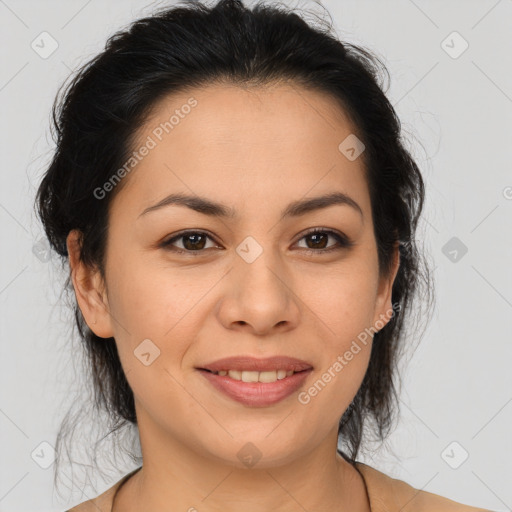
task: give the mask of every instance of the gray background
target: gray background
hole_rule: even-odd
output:
[[[322,2],[332,15],[338,36],[376,51],[390,69],[391,85],[388,94],[401,119],[408,144],[427,181],[427,205],[420,232],[431,258],[436,283],[437,303],[433,318],[418,349],[404,365],[400,423],[383,448],[375,447],[359,459],[418,488],[462,502],[499,511],[511,510],[512,504],[512,371],[512,346],[509,324],[512,311],[512,163],[512,0],[450,1],[330,1]],[[59,86],[72,70],[100,50],[108,36],[138,16],[150,14],[155,3],[143,0],[115,1],[86,0],[48,1],[0,0],[0,101],[1,107],[0,264],[0,300],[1,378],[0,419],[1,445],[0,511],[60,511],[106,489],[135,465],[124,461],[105,479],[61,499],[54,493],[52,467],[45,469],[40,464],[52,464],[50,445],[54,445],[58,425],[69,405],[67,398],[78,385],[71,348],[71,313],[58,301],[63,281],[56,257],[47,260],[41,229],[32,210],[34,193],[54,147],[48,131],[50,106]],[[285,2],[323,15],[314,2]],[[47,31],[59,46],[50,56],[41,55],[53,42],[41,32]]]

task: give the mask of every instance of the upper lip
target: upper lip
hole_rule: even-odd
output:
[[[286,356],[277,356],[265,358],[257,358],[250,356],[236,356],[222,359],[203,365],[198,368],[216,372],[224,370],[253,371],[278,371],[276,370],[297,371],[295,372],[312,369],[312,365],[306,361]]]

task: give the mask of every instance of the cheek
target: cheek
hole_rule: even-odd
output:
[[[372,346],[372,324],[374,312],[376,288],[376,277],[372,268],[363,263],[331,272],[328,276],[317,273],[313,280],[305,280],[302,296],[307,298],[305,302],[313,313],[312,318],[320,332],[322,352],[320,359],[321,364],[314,389],[307,390],[305,401],[314,400],[322,395],[318,402],[324,403],[319,410],[324,410],[326,403],[336,404],[336,414],[344,411],[355,395],[366,373]]]
[[[190,397],[183,391],[183,376],[181,369],[183,359],[197,337],[202,324],[197,317],[201,309],[196,307],[204,293],[202,286],[192,286],[189,277],[185,276],[178,280],[174,274],[140,268],[140,271],[126,272],[127,267],[119,267],[116,277],[112,276],[113,290],[111,301],[116,343],[123,370],[136,398],[147,409],[155,408],[154,415],[158,416],[161,403],[185,404]],[[134,278],[126,279],[127,274]]]
[[[319,325],[327,336],[326,342],[328,346],[342,350],[351,339],[357,337],[365,328],[369,328],[374,316],[377,282],[377,277],[373,267],[362,260],[352,263],[347,262],[337,268],[332,267],[326,271],[325,269],[317,269],[315,273],[311,272],[300,277],[301,287],[299,295],[309,309],[320,322]]]
[[[323,417],[327,424],[337,421],[351,403],[359,388],[367,371],[372,345],[372,334],[369,323],[370,314],[367,302],[358,306],[354,305],[354,295],[347,292],[361,293],[361,288],[346,289],[347,294],[339,294],[330,302],[326,302],[322,311],[322,317],[329,327],[323,330],[324,334],[320,340],[314,340],[321,346],[320,365],[316,371],[316,377],[306,389],[298,396],[299,402],[309,408],[308,415]]]
[[[149,397],[161,394],[164,389],[171,394],[177,391],[178,395],[182,390],[173,377],[180,381],[184,357],[200,336],[207,317],[211,312],[213,305],[208,302],[208,291],[213,289],[225,272],[200,271],[200,267],[191,267],[179,270],[170,268],[164,264],[151,264],[142,259],[136,260],[128,256],[116,266],[112,265],[109,283],[109,301],[113,322],[114,335],[122,365],[136,395]]]
[[[194,314],[194,308],[200,301],[206,290],[213,287],[218,278],[214,275],[188,268],[180,271],[164,265],[146,262],[143,258],[137,259],[128,257],[112,270],[109,285],[109,303],[111,307],[111,312],[126,328],[134,338],[153,338],[161,341],[175,331],[175,327],[181,323],[183,319]],[[125,337],[126,331],[114,326],[121,338]]]

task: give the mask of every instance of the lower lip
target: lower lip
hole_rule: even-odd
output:
[[[249,383],[232,379],[228,376],[221,376],[212,373],[206,370],[199,370],[202,375],[218,390],[222,392],[234,400],[245,405],[253,407],[263,407],[275,404],[288,397],[298,389],[304,382],[313,369],[295,373],[289,377],[270,383],[253,382]]]

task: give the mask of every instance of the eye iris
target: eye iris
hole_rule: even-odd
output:
[[[313,239],[314,240],[314,244],[312,248],[320,248],[322,249],[326,247],[326,245],[328,237],[326,234],[320,233],[314,233],[309,235],[308,235],[307,239],[309,240]],[[323,236],[323,240],[320,241],[320,245],[318,245],[318,239]],[[324,242],[322,245],[322,241]],[[309,248],[309,243],[308,246]]]
[[[194,250],[203,249],[205,244],[206,237],[204,235],[198,234],[187,234],[182,237],[184,241],[183,245],[186,249],[190,250]],[[196,245],[198,243],[198,239],[203,242],[202,243],[199,247]],[[196,239],[191,244],[187,242],[191,239]]]

